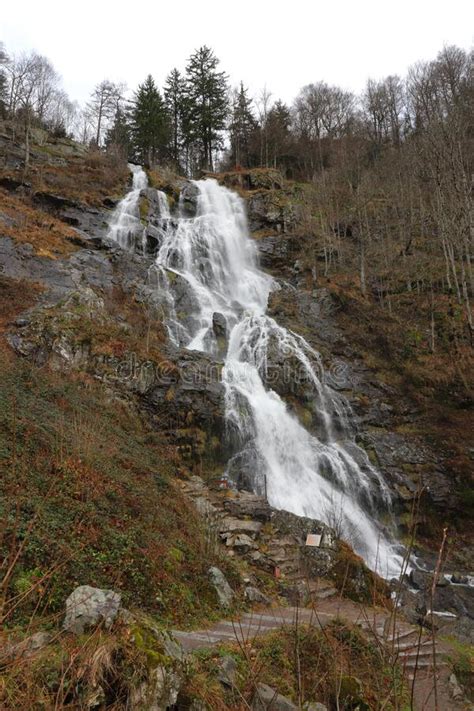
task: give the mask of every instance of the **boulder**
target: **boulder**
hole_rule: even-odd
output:
[[[309,702],[303,706],[303,711],[328,711],[327,706],[321,703],[317,702]]]
[[[301,546],[301,557],[305,572],[309,579],[324,577],[328,575],[335,563],[336,554],[333,550],[325,549],[319,547]]]
[[[474,588],[467,586],[457,586],[450,585],[436,588],[433,599],[433,609],[436,611],[445,611],[454,613],[460,616],[465,616],[474,621]]]
[[[257,588],[252,586],[246,586],[244,595],[246,599],[250,602],[259,604],[270,605],[272,601]]]
[[[451,582],[454,584],[466,585],[470,582],[468,576],[460,573],[453,573],[451,577]]]
[[[427,589],[430,585],[431,580],[431,576],[428,572],[416,569],[411,569],[409,576],[409,582],[411,586],[418,590],[423,590]]]
[[[232,604],[234,598],[234,594],[222,571],[219,568],[212,566],[208,572],[210,580],[216,591],[220,605],[225,608],[229,608]]]
[[[259,683],[257,684],[251,707],[252,711],[297,711],[297,706],[287,698],[281,695],[266,684]]]
[[[220,660],[218,673],[217,676],[218,679],[224,686],[233,687],[235,683],[237,674],[237,664],[234,658],[230,655],[226,655]]]
[[[399,605],[407,621],[416,625],[420,624],[426,612],[426,607],[424,603],[422,595],[415,593],[410,590],[402,590],[399,597]]]
[[[280,275],[283,270],[289,270],[289,265],[294,257],[297,253],[299,246],[297,238],[292,236],[284,237],[280,235],[269,235],[262,238],[257,241],[257,246],[260,256],[260,262],[263,267],[277,271]]]
[[[213,312],[212,323],[213,331],[216,337],[226,337],[227,333],[227,324],[224,314],[217,312]]]
[[[237,535],[228,537],[226,541],[226,546],[231,547],[235,549],[240,553],[245,553],[252,549],[257,547],[252,538],[251,538],[246,534],[237,534]]]
[[[180,205],[182,211],[185,217],[195,217],[197,212],[197,208],[199,192],[199,188],[192,182],[186,182],[181,192]]]
[[[457,679],[456,674],[452,673],[449,678],[449,682],[451,694],[454,700],[462,700],[464,697],[464,693]]]
[[[121,595],[113,590],[94,588],[88,585],[84,585],[76,588],[66,600],[66,615],[63,624],[64,629],[75,634],[82,634],[86,629],[102,623],[108,628],[110,627],[117,616],[121,603]]]

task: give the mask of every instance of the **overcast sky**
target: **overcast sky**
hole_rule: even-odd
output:
[[[369,76],[375,78],[395,73],[402,74],[415,61],[433,58],[444,44],[456,44],[468,50],[474,45],[474,2],[467,0],[332,0],[239,0],[233,3],[222,0],[144,0],[140,2],[117,0],[84,0],[76,2],[61,0],[24,0],[4,3],[0,15],[0,38],[10,53],[33,49],[49,57],[63,78],[64,85],[71,98],[83,102],[97,82],[105,78],[124,82],[133,90],[150,72],[161,86],[169,70],[175,66],[182,69],[193,50],[204,44],[212,46],[234,85],[243,80],[254,97],[265,84],[275,97],[290,102],[301,86],[320,79],[360,92]]]

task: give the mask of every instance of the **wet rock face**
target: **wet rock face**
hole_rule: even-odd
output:
[[[182,210],[185,217],[191,218],[196,216],[198,203],[199,191],[198,187],[193,182],[186,182],[182,188],[180,204]]]
[[[216,312],[213,314],[212,323],[213,331],[217,338],[225,338],[227,335],[227,323],[225,317],[220,312]]]

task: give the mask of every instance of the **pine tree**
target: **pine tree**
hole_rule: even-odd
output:
[[[132,150],[132,142],[131,129],[129,120],[130,118],[125,110],[118,106],[115,115],[113,124],[107,131],[105,137],[105,144],[107,151],[116,151],[123,157],[128,158]]]
[[[240,165],[248,167],[253,163],[251,153],[251,142],[257,127],[257,123],[251,108],[252,104],[252,100],[247,96],[247,91],[241,82],[239,90],[234,92],[231,123],[229,128],[231,144],[231,162],[235,165]]]
[[[169,117],[163,99],[150,74],[143,84],[139,85],[137,92],[135,93],[134,104],[131,114],[131,127],[133,144],[135,152],[135,158],[141,163],[149,167],[153,165],[157,160],[165,158],[169,136]]]
[[[177,69],[173,69],[167,77],[164,92],[165,103],[168,113],[170,125],[170,155],[176,169],[179,169],[181,161],[181,153],[184,142],[183,130],[184,128],[187,102],[186,101],[186,84],[184,78]]]
[[[213,153],[223,147],[223,132],[226,126],[226,121],[228,114],[228,97],[227,78],[225,73],[217,71],[219,61],[210,48],[203,46],[194,52],[190,58],[186,70],[186,92],[188,104],[188,114],[185,131],[185,138],[188,143],[195,143],[199,154],[200,167],[213,170]]]
[[[274,168],[278,167],[287,150],[291,137],[290,129],[291,127],[291,112],[287,105],[280,100],[277,100],[268,113],[266,129],[268,139],[269,151]]]

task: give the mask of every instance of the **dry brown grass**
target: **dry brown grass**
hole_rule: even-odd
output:
[[[13,227],[0,223],[0,228],[2,235],[11,237],[16,242],[32,245],[36,254],[42,257],[55,258],[68,256],[78,249],[72,242],[73,238],[77,238],[77,234],[73,229],[43,210],[37,209],[28,204],[27,199],[17,196],[0,189],[0,198],[1,210],[16,223]]]
[[[0,348],[5,343],[2,337],[4,333],[12,322],[21,312],[34,305],[35,302],[42,290],[41,286],[28,281],[13,279],[0,275]]]
[[[97,151],[92,151],[83,156],[76,156],[68,157],[66,165],[33,164],[26,176],[22,170],[13,171],[9,170],[0,171],[0,177],[11,177],[21,181],[26,179],[30,183],[33,192],[42,191],[63,196],[71,200],[94,206],[101,206],[106,197],[121,198],[126,191],[130,175],[126,162],[114,156]]]

